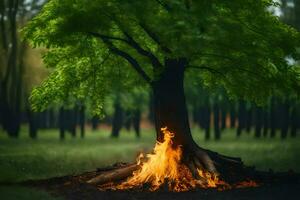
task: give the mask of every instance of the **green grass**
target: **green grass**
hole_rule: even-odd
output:
[[[67,137],[65,141],[58,140],[58,130],[49,130],[40,132],[38,140],[31,140],[28,136],[24,127],[20,139],[10,139],[3,133],[0,134],[0,182],[8,182],[12,183],[32,179],[40,179],[69,174],[75,174],[112,164],[116,162],[126,162],[133,161],[138,153],[142,151],[150,151],[155,141],[153,130],[144,130],[142,133],[142,138],[138,140],[133,133],[122,131],[119,139],[113,139],[109,138],[109,131],[105,130],[101,130],[94,132],[88,130],[85,139]],[[272,139],[266,138],[258,139],[254,139],[252,135],[243,134],[241,138],[237,139],[233,131],[229,130],[224,131],[221,141],[213,141],[205,142],[203,139],[203,132],[194,127],[193,131],[194,137],[198,144],[206,148],[228,155],[242,157],[244,161],[247,165],[253,165],[260,169],[267,170],[271,168],[276,171],[286,171],[290,169],[300,172],[300,138],[290,139],[283,141],[278,138]]]
[[[139,151],[150,151],[155,141],[155,135],[153,130],[143,130],[141,139],[136,139],[134,133],[122,131],[119,139],[110,139],[108,130],[101,130],[94,132],[87,130],[85,139],[67,137],[65,141],[60,141],[58,137],[58,131],[54,130],[40,131],[37,140],[31,140],[28,136],[26,128],[23,128],[19,139],[9,139],[4,132],[0,132],[0,183],[15,183],[26,180],[33,179],[41,179],[72,174],[76,174],[91,170],[118,162],[129,162],[134,160]],[[194,139],[202,146],[220,153],[232,156],[241,157],[246,164],[264,170],[271,168],[276,171],[286,171],[292,169],[300,173],[300,138],[296,138],[283,141],[278,138],[272,139],[266,138],[258,139],[254,139],[252,135],[243,134],[241,138],[237,139],[233,130],[227,130],[223,132],[221,141],[204,141],[203,138],[204,133],[197,128],[193,128]],[[25,194],[23,199],[27,199],[25,193],[36,195],[36,199],[48,199],[47,194],[40,192],[28,192],[34,190],[29,188],[2,186],[0,188],[0,194],[4,193],[12,199],[21,199],[13,195],[13,188]]]

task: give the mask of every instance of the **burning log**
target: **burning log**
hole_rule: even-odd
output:
[[[98,185],[109,182],[112,182],[124,179],[132,175],[132,174],[135,170],[139,169],[139,166],[136,164],[131,164],[120,168],[111,170],[103,173],[89,180],[87,183],[92,184],[96,184]]]
[[[157,142],[152,153],[144,155],[142,154],[138,157],[137,164],[134,164],[123,166],[105,171],[100,175],[87,181],[87,183],[97,185],[104,190],[106,184],[109,184],[109,189],[118,190],[138,188],[143,188],[144,185],[152,191],[157,190],[166,186],[169,191],[174,191],[179,192],[192,190],[198,188],[215,188],[219,190],[230,189],[236,187],[257,186],[256,182],[242,182],[237,185],[232,184],[245,180],[249,171],[243,164],[240,158],[225,156],[219,154],[208,150],[200,149],[203,151],[194,151],[196,156],[184,158],[181,146],[173,147],[173,140],[174,134],[167,130],[167,128],[162,128],[161,130],[164,135],[164,140],[161,142]],[[213,166],[221,166],[221,170],[217,169]],[[204,150],[208,154],[203,154]],[[123,179],[125,181],[118,182]]]

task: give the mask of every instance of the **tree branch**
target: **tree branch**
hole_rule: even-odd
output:
[[[152,80],[150,78],[145,72],[136,60],[131,56],[127,53],[117,48],[112,45],[112,46],[108,48],[113,52],[111,53],[113,53],[120,56],[121,57],[122,57],[128,61],[132,66],[140,75],[147,83],[152,84]]]
[[[155,55],[149,51],[146,50],[141,47],[127,32],[123,31],[124,35],[128,38],[128,41],[131,46],[137,50],[137,52],[144,56],[148,57],[150,60],[154,68],[155,67],[163,67],[162,65]]]
[[[205,66],[198,66],[191,65],[187,66],[187,69],[192,69],[190,68],[195,69],[205,70],[215,74],[218,74],[224,77],[225,78],[226,78],[225,74],[215,69]]]
[[[146,57],[148,57],[151,62],[154,68],[155,67],[162,67],[162,65],[153,53],[142,48],[128,33],[122,30],[123,34],[125,35],[127,39],[123,38],[116,37],[104,35],[99,33],[90,32],[88,33],[94,36],[99,37],[100,37],[107,40],[115,40],[124,42],[135,49],[138,53]]]
[[[94,36],[99,38],[100,37],[107,40],[114,40],[121,41],[126,43],[130,42],[129,41],[123,38],[116,37],[110,36],[109,36],[102,34],[93,32],[89,32],[90,35]]]
[[[170,49],[164,45],[162,43],[157,35],[148,28],[145,24],[139,23],[139,24],[141,27],[150,38],[160,46],[162,50],[166,53],[172,53]]]
[[[91,36],[92,35],[95,37],[100,38],[108,47],[110,51],[116,55],[117,55],[123,58],[128,61],[131,65],[138,73],[147,83],[152,84],[151,78],[148,76],[136,60],[129,54],[121,50],[114,46],[112,42],[106,37],[103,37],[103,35],[96,33],[91,34],[90,32]]]

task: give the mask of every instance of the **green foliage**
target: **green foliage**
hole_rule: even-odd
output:
[[[195,76],[202,80],[204,85],[210,88],[223,86],[231,97],[239,97],[259,102],[266,100],[272,94],[288,94],[299,91],[299,67],[288,64],[287,57],[298,60],[299,54],[296,49],[299,45],[300,38],[299,33],[290,27],[280,22],[278,18],[268,12],[268,6],[276,5],[270,0],[204,0],[200,1],[180,0],[146,0],[142,1],[130,0],[96,0],[92,1],[84,0],[50,0],[41,11],[22,31],[25,38],[30,41],[33,46],[46,46],[49,50],[44,57],[46,65],[55,68],[51,76],[38,88],[33,93],[31,99],[35,108],[39,110],[44,108],[52,102],[64,102],[76,99],[88,102],[96,107],[97,112],[101,111],[103,100],[109,92],[142,85],[142,79],[149,77],[148,83],[156,80],[163,71],[164,67],[163,61],[167,58],[187,58],[189,67],[193,66],[196,70],[189,77]],[[120,51],[129,55],[139,64],[132,64],[124,54],[120,56]],[[145,72],[144,77],[141,72]]]

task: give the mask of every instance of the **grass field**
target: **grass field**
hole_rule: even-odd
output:
[[[155,135],[153,130],[143,130],[141,139],[136,139],[134,133],[123,130],[119,139],[113,139],[109,138],[109,130],[99,130],[95,132],[87,130],[85,139],[67,137],[65,141],[58,140],[58,130],[53,130],[41,131],[38,136],[38,140],[32,140],[28,138],[27,129],[23,127],[20,139],[13,139],[7,138],[6,133],[0,132],[0,181],[1,185],[12,184],[22,181],[32,179],[40,179],[71,174],[76,174],[112,164],[116,162],[126,162],[133,161],[138,153],[142,151],[150,151],[155,141]],[[203,140],[203,132],[196,128],[193,128],[193,135],[196,141],[204,147],[226,155],[242,157],[245,164],[255,166],[259,169],[266,170],[270,168],[276,171],[286,171],[291,169],[300,173],[300,137],[283,141],[278,138],[272,139],[266,138],[258,139],[254,139],[252,135],[243,134],[241,138],[237,139],[233,130],[227,130],[223,132],[222,141],[209,141],[207,142]],[[13,186],[0,186],[0,194],[4,193],[12,199],[21,199],[16,196],[12,195],[16,190],[25,193],[33,193],[37,198],[26,198],[26,194],[24,199],[48,199],[47,193],[39,192],[23,192],[30,189]]]

